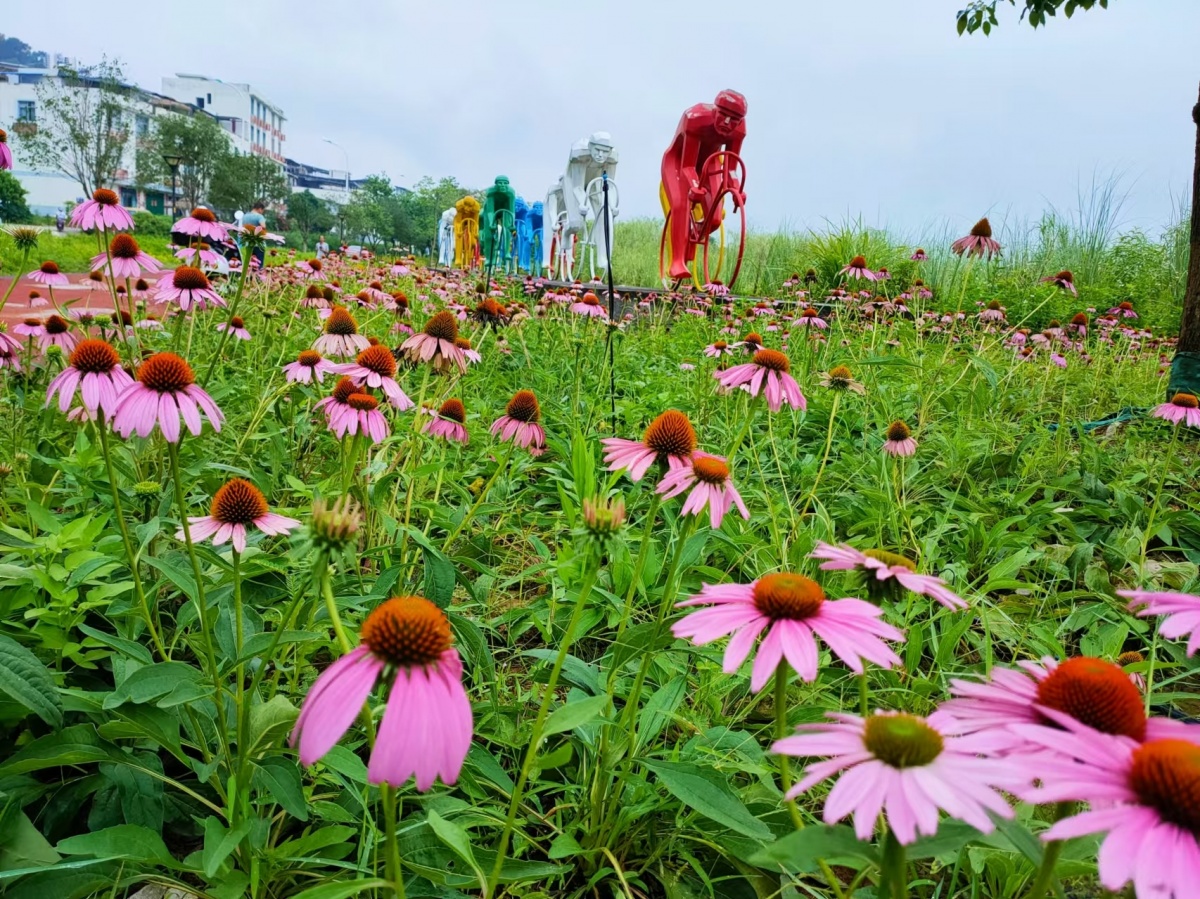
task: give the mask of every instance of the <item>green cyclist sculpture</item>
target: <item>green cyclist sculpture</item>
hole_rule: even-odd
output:
[[[505,267],[512,258],[512,240],[515,223],[514,219],[516,196],[506,176],[498,176],[493,185],[487,189],[480,225],[480,235],[482,255],[490,271],[494,270],[498,264]]]

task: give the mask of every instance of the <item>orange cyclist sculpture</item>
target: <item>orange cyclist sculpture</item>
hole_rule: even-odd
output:
[[[716,96],[714,104],[699,103],[686,110],[680,120],[672,142],[662,158],[662,202],[668,217],[668,232],[664,234],[664,244],[669,243],[669,276],[676,280],[692,277],[688,265],[695,257],[697,239],[706,240],[723,222],[723,209],[715,204],[719,194],[731,192],[735,194],[735,208],[740,208],[745,170],[741,168],[740,153],[746,132],[745,121],[747,103],[744,95],[732,90],[723,90]],[[741,171],[741,178],[736,177],[735,167]]]

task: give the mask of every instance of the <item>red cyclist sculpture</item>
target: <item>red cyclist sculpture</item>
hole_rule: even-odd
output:
[[[688,108],[681,118],[671,144],[663,156],[660,195],[666,219],[660,246],[660,273],[666,286],[672,286],[689,277],[699,286],[724,278],[726,285],[732,287],[740,267],[745,240],[745,169],[739,156],[745,135],[746,98],[736,91],[722,90],[713,104],[701,103]],[[728,268],[725,264],[725,222],[727,201],[731,202],[733,213],[740,217],[739,247]],[[703,245],[702,265],[694,273],[689,267],[695,260],[699,245]],[[717,249],[710,254],[713,233],[719,236]]]

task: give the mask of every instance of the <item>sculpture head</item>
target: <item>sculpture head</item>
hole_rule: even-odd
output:
[[[588,147],[591,158],[598,165],[603,165],[609,161],[614,147],[611,136],[608,132],[598,131],[589,136]]]
[[[497,176],[495,180],[494,186],[498,191],[502,191],[510,189],[510,184],[509,179],[505,176]]]
[[[719,136],[727,137],[735,131],[745,117],[747,110],[747,105],[745,97],[736,91],[728,90],[723,90],[717,94],[714,104],[717,112],[714,128]]]
[[[514,208],[515,214],[518,218],[523,217],[529,213],[529,204],[525,201],[523,197],[518,196],[515,200]]]

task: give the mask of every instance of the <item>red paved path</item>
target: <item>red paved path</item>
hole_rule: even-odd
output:
[[[89,309],[95,312],[111,312],[113,308],[112,300],[107,290],[94,290],[77,286],[78,282],[88,277],[86,273],[67,274],[71,286],[55,288],[55,297],[60,304],[69,303],[72,309]],[[53,306],[29,307],[29,292],[34,289],[44,298],[48,299],[48,291],[43,285],[21,278],[0,315],[0,319],[11,325],[29,317],[44,317],[54,312]],[[4,296],[12,280],[10,276],[0,277],[0,297]]]

